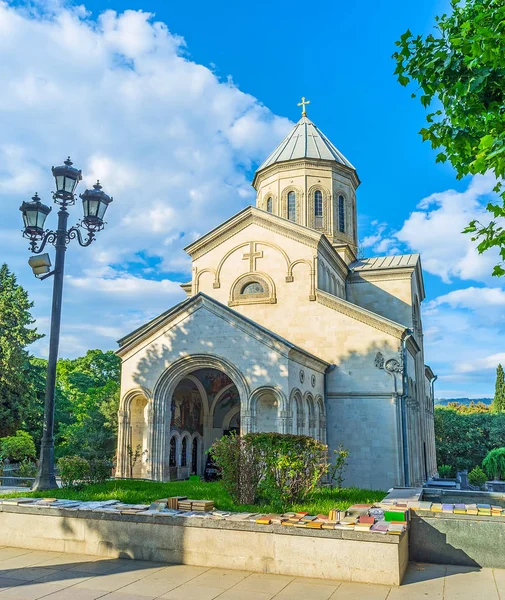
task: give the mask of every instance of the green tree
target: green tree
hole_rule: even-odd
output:
[[[15,275],[9,271],[7,265],[3,264],[0,268],[0,438],[14,433],[21,423],[25,409],[33,398],[33,389],[29,382],[30,356],[25,347],[42,337],[33,326],[34,320],[30,313],[33,303],[29,300],[27,292],[18,284]]]
[[[492,404],[492,408],[494,412],[505,412],[505,380],[503,367],[500,363],[497,368],[496,378],[495,391],[494,399]]]
[[[63,359],[58,362],[57,373],[58,384],[67,405],[67,413],[71,418],[59,424],[58,434],[58,454],[63,455],[79,455],[90,459],[111,457],[115,454],[117,431],[117,413],[119,405],[120,379],[120,358],[111,351],[89,350],[84,357],[73,359]]]
[[[500,181],[505,175],[505,40],[505,5],[503,0],[451,0],[451,13],[436,17],[436,31],[425,36],[412,34],[408,29],[396,43],[398,50],[393,56],[396,61],[396,74],[401,85],[405,86],[412,82],[418,83],[422,105],[431,109],[426,118],[427,126],[419,131],[424,141],[429,141],[434,149],[441,149],[436,158],[437,162],[451,161],[458,178],[471,174],[493,172],[498,181],[495,191],[500,193],[500,202],[486,205],[493,218],[487,223],[471,222],[464,232],[474,235],[473,240],[480,240],[477,249],[481,253],[493,247],[498,247],[502,261],[494,267],[493,275],[505,275],[505,231],[502,225],[505,214],[505,189]]]

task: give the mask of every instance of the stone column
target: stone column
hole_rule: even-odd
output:
[[[125,410],[120,410],[118,413],[118,438],[117,453],[116,476],[119,477],[129,477],[129,464],[128,445],[131,445],[130,439],[131,435],[129,424],[129,413]]]
[[[280,411],[278,418],[278,432],[283,434],[290,433],[292,429],[292,416],[291,411]]]
[[[252,410],[241,410],[241,434],[244,435],[251,432],[255,430],[255,422],[254,424],[255,417]]]

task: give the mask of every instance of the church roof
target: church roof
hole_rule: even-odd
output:
[[[420,254],[407,254],[405,255],[393,255],[389,256],[365,258],[359,259],[349,265],[349,268],[353,271],[363,271],[383,269],[408,268],[412,268],[415,267],[420,258]]]
[[[302,117],[286,137],[275,149],[261,165],[257,171],[260,171],[276,163],[292,160],[307,158],[334,161],[354,170],[356,169],[322,132],[318,128],[312,121],[305,116]]]
[[[425,291],[422,271],[420,254],[416,253],[415,254],[395,255],[359,259],[349,265],[349,270],[358,277],[367,277],[368,272],[373,277],[373,273],[379,271],[383,272],[396,269],[398,270],[407,269],[417,272],[418,281],[420,288],[421,302],[425,297]]]

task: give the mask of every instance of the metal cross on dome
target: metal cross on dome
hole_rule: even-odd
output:
[[[302,117],[306,116],[306,112],[305,107],[307,104],[310,104],[310,101],[306,101],[304,96],[302,98],[301,102],[296,105],[298,106],[302,106]]]

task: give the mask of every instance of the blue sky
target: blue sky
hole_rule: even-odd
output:
[[[249,182],[256,167],[299,117],[298,101],[303,94],[311,100],[308,115],[357,168],[362,184],[358,191],[359,235],[367,255],[418,251],[422,254],[427,295],[424,305],[426,360],[439,375],[438,395],[442,397],[493,395],[495,364],[504,360],[502,315],[505,299],[501,281],[489,277],[495,256],[479,257],[461,230],[472,217],[481,216],[494,182],[488,177],[456,181],[450,165],[435,165],[435,153],[417,135],[424,122],[424,110],[394,78],[394,42],[406,29],[425,34],[448,3],[434,0],[422,2],[236,2],[87,1],[84,5],[52,1],[27,3],[0,3],[0,84],[5,93],[0,105],[0,217],[0,257],[9,263],[36,302],[34,312],[42,332],[47,330],[51,285],[33,281],[26,265],[26,242],[20,239],[18,204],[36,191],[47,200],[52,183],[48,168],[70,153],[86,176],[83,187],[99,177],[115,199],[109,210],[109,226],[90,249],[69,248],[62,346],[62,355],[76,356],[89,347],[115,348],[115,339],[182,298],[178,283],[189,279],[189,264],[181,247],[255,199]],[[38,355],[47,353],[47,338],[33,348]]]

